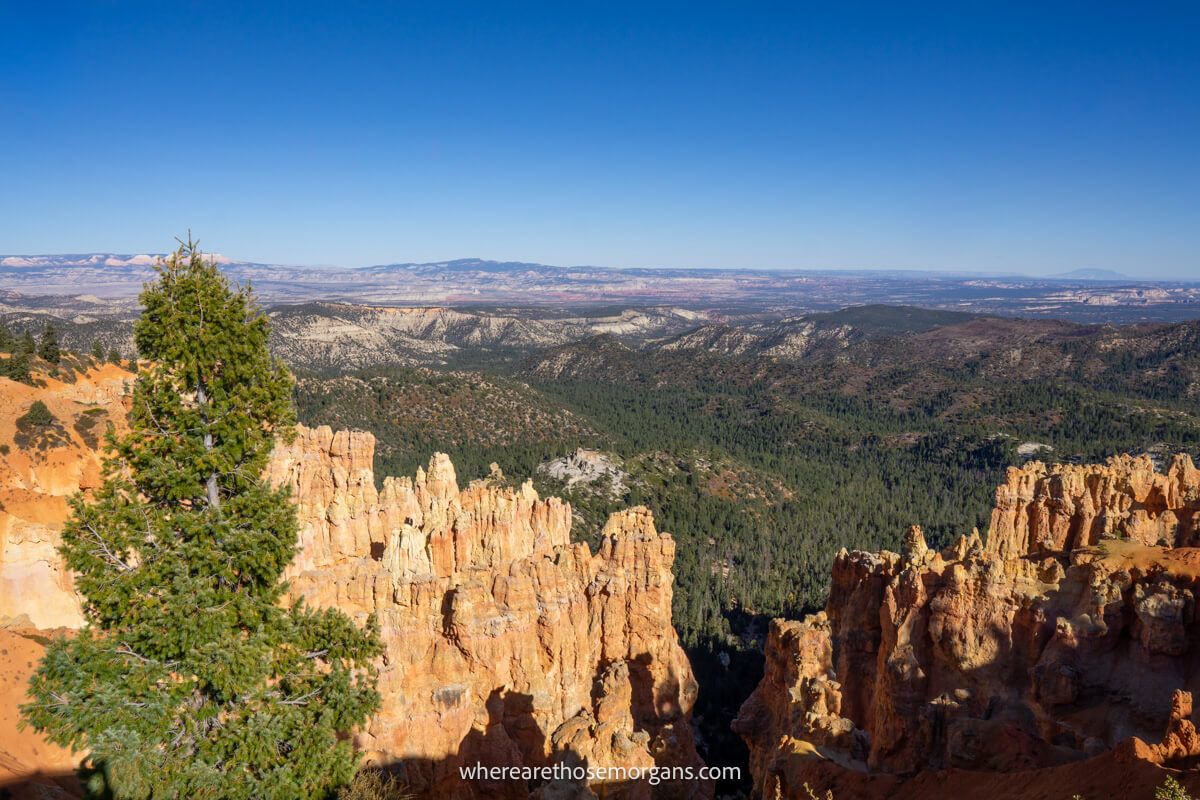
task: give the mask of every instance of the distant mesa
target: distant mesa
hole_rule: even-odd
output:
[[[1082,268],[1048,276],[1051,278],[1065,280],[1096,281],[1127,281],[1134,280],[1129,276],[1113,270],[1094,268]]]

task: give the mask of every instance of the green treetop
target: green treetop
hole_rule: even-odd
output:
[[[52,642],[31,682],[31,702],[21,709],[28,723],[57,743],[90,752],[89,791],[122,799],[290,800],[325,797],[352,777],[356,760],[346,733],[364,722],[379,704],[370,662],[381,651],[373,618],[363,631],[342,613],[286,602],[282,574],[296,550],[297,521],[287,490],[271,488],[261,477],[275,439],[292,436],[291,375],[267,350],[267,324],[247,289],[234,290],[190,240],[158,268],[158,280],[144,288],[135,337],[140,356],[151,363],[136,379],[127,436],[110,438],[103,485],[89,501],[77,496],[60,548],[83,596],[87,622],[77,636]]]
[[[11,351],[8,358],[0,360],[0,377],[6,377],[15,381],[29,382],[31,378],[30,370],[34,347],[33,339],[26,330],[21,337],[12,336],[6,325],[0,331],[0,349]]]
[[[61,357],[61,353],[56,328],[51,324],[47,324],[38,343],[37,355],[46,361],[52,364],[59,364]]]

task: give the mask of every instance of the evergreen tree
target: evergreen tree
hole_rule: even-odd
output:
[[[108,362],[115,364],[120,364],[122,360],[121,354],[118,349],[114,347],[109,350],[108,357]]]
[[[34,345],[31,335],[26,331],[21,338],[10,337],[10,344],[11,354],[9,358],[0,361],[0,376],[16,381],[25,382],[30,382],[30,369]]]
[[[0,321],[0,352],[11,352],[14,346],[16,341],[9,328],[6,322]]]
[[[296,553],[296,514],[286,491],[271,488],[261,477],[275,439],[292,435],[289,372],[267,352],[267,323],[247,290],[234,290],[189,240],[165,262],[140,297],[144,310],[134,329],[138,351],[150,363],[137,377],[126,437],[112,437],[103,485],[91,500],[75,497],[72,517],[64,529],[62,552],[85,599],[86,626],[73,638],[52,641],[30,684],[31,702],[21,709],[28,723],[59,744],[90,752],[89,791],[122,799],[290,800],[325,797],[352,778],[356,760],[346,732],[365,721],[378,704],[371,661],[381,650],[373,618],[364,631],[338,610],[311,610],[302,603],[285,603],[281,574]]]
[[[91,350],[91,357],[98,363],[104,361],[104,349],[102,343],[98,340],[94,340]]]
[[[45,328],[37,347],[37,353],[39,357],[52,364],[59,364],[61,357],[61,352],[58,339],[57,332],[53,325],[48,323]]]
[[[43,428],[51,426],[55,423],[55,418],[43,401],[39,400],[35,400],[25,414],[17,419],[17,424],[18,428],[25,426],[33,428]]]

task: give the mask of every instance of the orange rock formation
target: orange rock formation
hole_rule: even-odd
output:
[[[734,726],[750,746],[755,789],[767,798],[807,797],[801,782],[846,785],[843,774],[906,776],[929,770],[955,769],[1011,772],[1065,764],[1106,753],[1132,737],[1156,741],[1171,724],[1165,751],[1142,748],[1134,757],[1173,764],[1200,754],[1187,705],[1174,692],[1200,685],[1191,645],[1198,635],[1194,598],[1200,586],[1200,549],[1190,547],[1200,507],[1200,471],[1181,455],[1160,475],[1148,458],[1116,457],[1103,466],[1047,466],[1037,463],[1011,470],[999,490],[986,546],[976,533],[940,553],[929,549],[918,527],[907,533],[902,554],[841,551],[833,564],[831,594],[825,611],[801,621],[775,620],[771,628],[764,679],[740,712]]]
[[[39,628],[78,627],[82,620],[71,577],[62,567],[57,551],[60,529],[69,512],[68,499],[78,491],[100,485],[100,446],[109,423],[124,425],[126,388],[133,374],[108,363],[77,377],[73,384],[38,375],[38,385],[29,385],[0,378],[0,473],[0,624],[22,621]],[[19,431],[17,422],[36,400],[43,401],[55,418],[55,424],[45,429]]]
[[[277,449],[268,472],[273,481],[291,486],[300,509],[302,550],[292,569],[293,591],[315,605],[340,607],[362,621],[376,613],[386,645],[379,682],[384,706],[359,736],[359,746],[381,763],[401,761],[410,786],[438,797],[526,797],[530,788],[524,782],[466,785],[459,778],[458,766],[475,764],[543,766],[561,758],[598,766],[699,765],[688,721],[697,686],[671,624],[673,539],[656,531],[649,511],[638,508],[616,514],[608,522],[598,554],[569,539],[571,508],[555,498],[541,500],[528,482],[515,490],[480,481],[460,490],[449,458],[439,454],[413,479],[386,478],[377,492],[371,469],[375,439],[369,433],[301,429],[294,444]],[[701,797],[710,790],[702,785],[677,785],[655,796]],[[620,796],[649,797],[649,785],[634,783]]]
[[[43,655],[45,636],[34,630],[0,628],[0,797],[8,797],[7,792],[16,792],[16,797],[28,796],[47,799],[77,796],[81,788],[73,776],[77,760],[70,751],[51,744],[30,732],[19,730],[19,706],[28,700],[26,690],[28,678]],[[35,786],[21,785],[30,783],[35,777]]]
[[[459,765],[544,766],[559,760],[595,766],[700,766],[688,720],[697,686],[671,623],[673,539],[656,531],[649,511],[637,508],[616,514],[607,523],[599,552],[570,541],[571,507],[555,498],[540,499],[529,483],[513,490],[492,479],[460,489],[450,459],[438,453],[414,479],[386,478],[377,490],[372,468],[375,438],[367,433],[300,428],[293,444],[278,447],[266,472],[271,481],[291,487],[300,515],[300,550],[289,572],[293,594],[319,606],[337,606],[362,622],[375,614],[387,649],[379,664],[383,708],[358,735],[358,743],[373,761],[399,767],[413,790],[438,798],[527,797],[526,782],[463,782]],[[69,495],[98,484],[99,462],[90,426],[81,433],[79,420],[87,415],[123,424],[124,383],[131,375],[106,366],[68,385],[48,380],[33,388],[1,379],[8,402],[0,419],[0,442],[19,436],[15,421],[36,398],[45,401],[64,434],[37,446],[11,447],[1,455],[0,617],[41,627],[79,626],[79,605],[56,551]],[[705,797],[712,793],[708,784],[658,785],[654,797]],[[644,781],[603,789],[605,797],[650,798],[651,786]],[[0,730],[0,742],[13,737],[43,745],[32,733]],[[52,765],[20,763],[26,772]]]
[[[987,543],[988,550],[1008,559],[1034,553],[1067,552],[1113,538],[1122,538],[1148,545],[1179,547],[1199,544],[1200,506],[1200,473],[1186,456],[1174,459],[1165,474],[1156,472],[1150,457],[1117,456],[1100,465],[1058,465],[1050,467],[1036,461],[1022,468],[1009,468],[1006,482],[998,488]]]

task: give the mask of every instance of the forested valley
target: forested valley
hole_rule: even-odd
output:
[[[921,524],[932,546],[943,546],[973,529],[986,530],[993,492],[1007,467],[1030,459],[1096,461],[1119,452],[1169,453],[1200,450],[1200,407],[1197,403],[1197,324],[1117,329],[1004,320],[940,325],[921,331],[883,329],[845,346],[792,359],[651,347],[632,349],[604,336],[466,369],[388,368],[333,375],[301,375],[295,392],[301,421],[372,430],[378,438],[376,475],[411,474],[436,450],[449,452],[463,482],[488,475],[493,461],[513,483],[532,478],[538,491],[568,498],[577,516],[573,534],[594,544],[609,512],[630,505],[645,504],[678,542],[674,620],[705,689],[698,708],[700,725],[718,739],[728,738],[727,719],[756,680],[767,620],[809,612],[824,605],[830,564],[839,548],[896,549],[908,525]],[[583,447],[600,452],[617,475],[556,477],[545,466]]]

